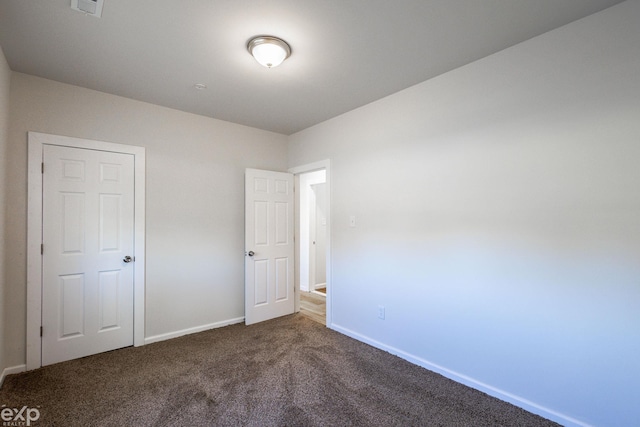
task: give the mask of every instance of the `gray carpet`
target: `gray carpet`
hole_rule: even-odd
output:
[[[9,408],[38,407],[41,416],[32,426],[379,426],[549,426],[556,424],[509,404],[457,383],[384,352],[330,330],[300,315],[292,315],[248,327],[242,324],[225,327],[137,348],[126,348],[7,377],[0,393],[0,404]]]

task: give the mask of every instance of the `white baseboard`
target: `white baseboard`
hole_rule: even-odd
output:
[[[332,323],[330,328],[357,340],[368,344],[379,349],[386,351],[412,363],[434,372],[438,373],[452,380],[483,392],[491,396],[507,402],[548,419],[562,424],[567,427],[591,427],[590,425],[583,422],[550,409],[518,396],[512,394],[476,380],[467,376],[448,369],[411,354],[385,344],[355,332],[351,330]]]
[[[145,345],[174,338],[207,330],[226,326],[243,322],[245,319],[243,316],[238,318],[230,319],[205,325],[189,328],[173,332],[152,336],[150,337],[146,337],[144,341]]]
[[[326,288],[326,283],[322,283],[318,284],[315,284],[314,286],[314,290],[320,289],[322,288]]]
[[[24,372],[26,371],[26,364],[21,364],[23,365],[19,365],[11,367],[4,368],[1,374],[0,379],[0,389],[7,375],[9,375]]]

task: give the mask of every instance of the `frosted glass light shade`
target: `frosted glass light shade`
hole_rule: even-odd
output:
[[[285,41],[275,37],[269,36],[260,36],[252,39],[248,42],[247,49],[254,57],[258,63],[268,68],[276,67],[281,64],[284,60],[290,56],[291,50],[289,46]]]

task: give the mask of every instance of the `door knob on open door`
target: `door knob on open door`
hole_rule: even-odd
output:
[[[247,254],[248,256],[253,257],[255,254],[255,252],[253,251],[249,251]]]
[[[133,258],[130,256],[126,256],[123,258],[123,262],[128,263],[129,263],[133,261]]]

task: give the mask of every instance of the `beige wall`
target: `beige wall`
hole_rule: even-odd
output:
[[[331,159],[332,327],[531,410],[572,426],[576,420],[593,425],[634,425],[640,418],[637,393],[640,375],[640,64],[640,1],[624,3],[445,74],[291,136],[289,152],[291,167]],[[386,320],[377,319],[379,304],[386,307]],[[356,217],[356,227],[348,227],[351,215]]]
[[[5,213],[7,204],[5,199],[6,189],[6,173],[8,162],[6,154],[8,145],[10,93],[11,70],[10,70],[1,47],[0,48],[0,373],[6,368],[4,351],[6,347],[4,340],[4,333],[7,322],[5,318],[4,301],[5,288],[6,281],[4,264],[5,256]]]
[[[11,248],[6,257],[6,316],[10,321],[6,333],[6,365],[13,366],[25,363],[26,258],[27,132],[32,131],[134,145],[146,147],[147,225],[146,338],[244,317],[244,180],[244,168],[286,170],[286,140],[285,136],[68,85],[14,72],[11,87],[11,110],[8,177],[6,247]]]

